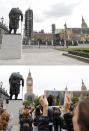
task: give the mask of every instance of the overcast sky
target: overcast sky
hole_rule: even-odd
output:
[[[51,30],[51,26],[54,22],[55,23],[57,28],[64,28],[64,23],[66,22],[68,27],[81,27],[81,20],[83,15],[84,17],[86,22],[89,26],[89,0],[0,0],[0,17],[4,16],[5,20],[4,22],[8,25],[8,15],[12,7],[19,7],[25,15],[25,11],[29,8],[33,9],[34,17],[34,29],[35,31],[39,31],[39,30],[43,29],[47,32],[50,32]]]
[[[12,72],[20,72],[21,76],[22,74],[25,80],[24,93],[25,95],[26,91],[26,79],[28,75],[29,69],[30,69],[32,75],[33,81],[33,88],[34,94],[38,95],[39,96],[43,94],[44,92],[44,90],[54,90],[55,87],[55,90],[64,90],[67,85],[69,91],[70,90],[81,90],[81,86],[82,80],[83,79],[86,86],[89,91],[89,66],[1,66],[0,69],[0,81],[3,81],[3,86],[9,93],[9,78]],[[21,89],[20,92],[19,98],[23,97],[22,96],[22,91]],[[22,89],[22,87],[20,88]]]

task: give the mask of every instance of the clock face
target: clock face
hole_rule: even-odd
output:
[[[31,84],[33,82],[30,80],[26,83]]]

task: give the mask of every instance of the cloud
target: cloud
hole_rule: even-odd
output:
[[[79,19],[79,17],[81,14],[82,11],[84,13],[82,13],[84,17],[84,19],[87,14],[87,18],[88,20],[88,15],[87,11],[88,9],[88,5],[86,1],[85,3],[85,0],[74,0],[75,1],[71,0],[67,1],[68,0],[36,0],[38,1],[34,0],[1,0],[0,3],[1,1],[0,8],[0,19],[3,15],[4,19],[4,23],[7,25],[9,25],[9,18],[8,16],[11,9],[11,8],[15,7],[19,7],[22,11],[24,15],[25,13],[25,11],[30,7],[32,10],[33,8],[34,20],[33,18],[34,22],[34,26],[36,29],[37,30],[41,30],[39,29],[44,28],[47,32],[49,31],[51,27],[51,23],[54,23],[54,20],[56,24],[61,27],[63,25],[62,23],[66,20],[63,20],[67,18],[64,16],[70,16],[70,18],[72,21],[73,22],[69,22],[71,27],[71,23],[73,27],[75,24],[79,26],[81,24],[77,21],[76,23],[75,19]],[[76,5],[79,5],[78,1],[80,1],[80,7]],[[60,23],[58,18],[61,18]],[[79,9],[77,8],[76,7],[76,6],[80,8]],[[72,12],[75,11],[74,13]],[[0,20],[1,22],[1,18]],[[87,1],[89,0],[86,0]]]
[[[34,14],[33,18],[34,16],[34,22],[39,23],[43,22],[45,20],[43,16],[43,14],[38,15],[40,14]]]
[[[73,12],[76,6],[77,6],[81,3],[80,2],[68,4],[66,4],[63,2],[59,3],[57,3],[53,5],[49,6],[49,8],[46,8],[44,11],[40,12],[42,11],[38,12],[35,12],[34,10],[34,22],[37,23],[41,23],[46,21],[50,19],[50,18],[54,18],[52,19],[56,18],[68,16],[70,16]]]
[[[71,15],[77,5],[79,5],[80,2],[73,4],[66,5],[68,4],[62,3],[57,3],[54,5],[52,5],[50,9],[44,12],[46,18],[53,18],[54,17],[55,18],[67,16]]]

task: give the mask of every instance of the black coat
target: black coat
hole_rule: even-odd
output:
[[[66,129],[69,131],[74,131],[73,128],[73,124],[72,120],[73,116],[71,113],[66,113],[65,115],[64,113],[64,118],[66,126]]]
[[[38,131],[49,131],[49,120],[47,116],[41,116],[39,120]]]
[[[33,121],[31,117],[32,116],[27,116],[27,117],[23,115],[21,116],[20,117],[20,131],[32,131],[32,121]],[[24,126],[24,124],[28,124],[30,126],[28,127],[29,126]]]
[[[58,112],[55,111],[54,114],[54,124],[55,122],[58,126],[59,123],[60,126],[60,114],[62,113]]]

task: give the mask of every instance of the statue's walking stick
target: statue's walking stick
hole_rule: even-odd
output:
[[[22,87],[22,101],[23,99],[23,85]]]
[[[21,22],[21,37],[22,35],[22,20]]]

